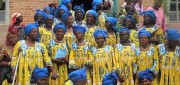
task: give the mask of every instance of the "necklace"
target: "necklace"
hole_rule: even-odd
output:
[[[149,46],[145,47],[147,48],[142,48],[142,46],[140,46],[140,49],[143,51],[147,51],[149,48]]]
[[[59,40],[56,39],[57,44],[58,43],[62,43],[64,40],[59,41]]]
[[[84,41],[80,43],[78,41],[77,44],[80,45],[81,45],[85,43],[86,41],[85,39]]]

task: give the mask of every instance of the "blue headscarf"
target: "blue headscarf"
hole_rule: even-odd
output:
[[[108,17],[105,19],[113,24],[113,26],[116,26],[117,22],[117,19],[113,17]]]
[[[35,12],[34,16],[38,16],[36,15],[39,14],[43,16],[44,18],[45,13],[39,9],[36,9],[36,14]]]
[[[125,20],[128,18],[131,19],[132,23],[135,25],[136,22],[134,16],[130,15],[128,15],[124,17],[123,22],[123,26],[125,24]]]
[[[45,14],[44,19],[45,20],[48,18],[53,18],[51,19],[55,18],[50,14]]]
[[[60,30],[60,28],[64,30],[64,32],[65,34],[67,30],[65,24],[63,23],[59,23],[57,24],[56,24],[53,30],[54,34],[59,28]]]
[[[31,83],[34,83],[40,78],[48,77],[49,73],[47,68],[35,68],[32,74],[31,81]]]
[[[83,81],[87,79],[86,68],[82,68],[82,69],[77,70],[70,73],[69,76],[69,80],[70,78],[73,82],[78,81]]]
[[[29,34],[32,29],[38,29],[37,25],[33,24],[28,24],[25,26],[25,30],[24,30],[26,35],[30,35]]]
[[[80,25],[77,25],[73,26],[73,32],[79,31],[84,34],[86,30],[86,28]]]
[[[166,34],[166,39],[171,40],[179,40],[180,36],[180,34],[179,34],[177,29],[169,28],[171,29],[167,29],[166,32],[167,36]]]
[[[145,29],[141,29],[138,33],[138,37],[146,36],[150,38],[151,37],[151,33]]]
[[[128,32],[128,34],[130,34],[130,30],[128,28],[124,27],[123,27],[119,30],[119,34],[120,33],[124,31]]]
[[[46,9],[47,10],[51,12],[50,13],[53,17],[55,9],[51,7],[47,6],[43,9],[44,13]]]
[[[92,10],[88,10],[87,13],[88,14],[92,14],[97,20],[98,16],[98,15],[96,11]]]
[[[156,21],[156,16],[153,10],[149,10],[144,12],[143,12],[140,14],[148,15],[153,18],[154,21]]]
[[[59,12],[59,10],[64,10],[64,12],[68,12],[68,8],[64,5],[62,4],[61,3],[58,7],[56,12]]]
[[[94,39],[95,38],[98,36],[103,36],[105,38],[109,37],[108,36],[108,32],[107,31],[102,29],[99,29],[95,31],[93,35],[94,35]]]
[[[102,81],[102,85],[114,85],[114,81],[118,79],[118,77],[116,73],[115,72],[111,72],[113,73],[107,74],[105,75]]]
[[[78,9],[79,10],[83,13],[84,16],[85,12],[84,9],[84,5],[82,4],[81,6],[77,6],[75,5],[74,7],[75,13]]]
[[[70,0],[62,0],[61,4],[66,5],[72,1]]]
[[[96,10],[98,5],[104,2],[101,0],[93,0],[92,4],[92,8],[95,10]]]
[[[64,12],[62,15],[62,22],[65,23],[67,22],[69,16],[71,16],[73,15],[69,12]]]
[[[153,76],[154,74],[152,70],[148,68],[147,69],[138,73],[138,80],[145,79],[143,78],[148,79],[151,81],[153,80]]]

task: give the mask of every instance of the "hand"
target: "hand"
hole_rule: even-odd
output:
[[[56,80],[56,78],[59,76],[54,73],[52,73],[51,79]]]
[[[62,64],[62,59],[60,58],[55,58],[57,59],[52,59],[52,62],[58,64]]]
[[[10,63],[5,61],[1,61],[0,64],[0,66],[10,66]]]
[[[53,66],[48,66],[49,73],[51,73],[52,72],[53,74]]]
[[[66,58],[62,58],[60,59],[64,62],[61,63],[68,64],[69,62]]]

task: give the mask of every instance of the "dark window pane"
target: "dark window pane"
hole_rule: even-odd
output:
[[[169,21],[177,21],[177,14],[175,13],[171,13],[169,17]]]
[[[176,3],[170,3],[170,11],[176,11]]]
[[[180,11],[180,3],[178,3],[178,11]]]
[[[5,2],[1,2],[0,0],[0,10],[5,10]]]

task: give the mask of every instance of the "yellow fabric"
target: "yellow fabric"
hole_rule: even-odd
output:
[[[15,70],[15,68],[17,64],[18,63],[19,63],[17,73],[16,84],[19,83],[17,84],[25,85],[30,84],[31,75],[35,67],[43,68],[43,67],[47,66],[51,66],[52,64],[52,63],[49,56],[48,57],[48,52],[44,45],[40,43],[35,42],[35,47],[29,47],[27,46],[25,41],[23,40],[22,40],[18,42],[17,43],[14,48],[13,50],[13,54],[11,63],[11,67]],[[19,62],[17,62],[18,60],[19,57]]]
[[[76,67],[80,69],[81,68],[85,67],[85,64],[93,65],[92,64],[93,57],[92,54],[90,50],[92,46],[91,45],[89,42],[87,42],[83,45],[79,46],[75,43],[72,44],[72,48],[73,47],[70,52],[69,61],[69,66],[71,70],[71,67]],[[89,68],[86,73],[87,73],[87,85],[92,85],[92,78],[91,80],[92,73],[92,69]]]
[[[68,32],[64,35],[64,39],[67,43],[68,47],[68,49],[72,49],[72,45],[71,44],[75,42],[75,37],[73,33],[74,32]]]
[[[39,27],[39,33],[41,38],[40,42],[44,44],[46,42],[54,38],[54,36],[53,31],[49,31],[45,28],[43,27]]]
[[[60,65],[58,66],[57,64],[53,63],[53,69],[55,74],[59,76],[58,77],[56,80],[50,79],[49,84],[52,85],[64,85],[65,82],[68,78],[68,66],[66,64]],[[49,40],[45,45],[47,48],[49,53],[48,53],[52,60],[53,59],[54,59],[56,55],[58,49],[66,50],[66,54],[65,58],[68,59],[68,51],[67,46],[65,41],[60,43],[56,42],[53,38],[52,40]]]
[[[139,46],[139,40],[138,35],[138,31],[134,30],[130,30],[130,40],[133,44],[134,42],[136,46]]]
[[[164,38],[164,34],[162,28],[158,26],[154,26],[153,28],[146,28],[147,30],[148,31],[152,33],[152,39],[160,41],[160,43],[164,43],[165,42]]]
[[[118,38],[116,33],[112,33],[114,34],[108,34],[108,36],[110,37],[106,38],[106,44],[111,46],[114,47],[115,46],[117,42],[117,38]]]
[[[148,51],[141,51],[140,48],[137,48],[136,51],[136,59],[138,67],[138,71],[136,72],[139,72],[145,70],[147,69],[145,68],[150,68],[157,72],[159,72],[159,62],[158,53],[156,48],[152,46],[150,46]],[[152,80],[152,85],[158,85],[158,81],[157,76],[156,78],[154,78],[153,82]],[[138,80],[136,80],[136,85],[138,84]]]
[[[95,38],[94,38],[93,34],[97,28],[96,26],[94,27],[89,28],[87,32],[85,33],[85,37],[86,41],[91,43],[93,45],[91,46],[96,46]]]
[[[101,29],[105,29],[105,21],[107,17],[105,13],[103,12],[102,11],[101,15],[98,16],[99,26]]]
[[[112,70],[112,60],[114,56],[114,52],[113,47],[107,45],[103,48],[100,48],[98,49],[94,47],[92,48],[92,52],[94,57],[93,64],[93,85],[102,85],[102,80],[105,74],[111,72]]]
[[[66,81],[64,85],[73,85],[73,82],[70,80],[67,81],[67,83]]]
[[[179,55],[176,54],[180,52],[178,52],[180,49],[178,48],[176,48],[175,52],[169,52],[162,48],[165,48],[164,44],[161,44],[157,46],[158,50],[159,50],[160,62],[160,72],[161,76],[160,77],[160,81],[159,85],[180,85],[180,71],[179,67],[180,69],[179,59]],[[165,53],[162,53],[163,52]]]
[[[122,46],[119,42],[117,45],[116,43],[115,52],[115,56],[113,60],[113,69],[118,70],[120,70],[121,73],[120,74],[124,77],[125,81],[124,79],[125,82],[121,83],[121,85],[132,85],[136,84],[134,82],[133,76],[133,73],[135,69],[133,69],[133,64],[136,62],[135,57],[136,59],[135,50],[135,45],[134,43],[130,43],[130,45],[128,46]]]

